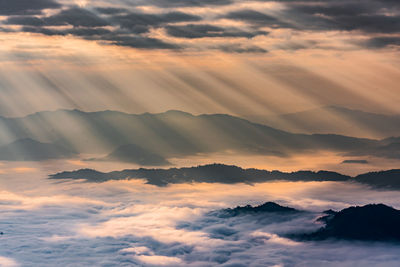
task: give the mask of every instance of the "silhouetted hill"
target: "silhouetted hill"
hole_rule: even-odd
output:
[[[210,215],[214,215],[219,217],[221,218],[225,218],[246,215],[255,215],[269,213],[291,214],[300,212],[300,211],[293,208],[282,206],[273,202],[267,202],[263,204],[258,206],[254,207],[250,205],[242,206],[238,206],[235,208],[230,208],[212,212],[211,211]]]
[[[361,240],[370,241],[400,241],[400,211],[382,204],[371,204],[369,205],[346,208],[339,212],[329,215],[322,220],[326,222],[326,226],[313,233],[303,235],[299,238],[313,240],[334,239]]]
[[[116,171],[108,173],[102,173],[92,170],[81,170],[69,172],[63,172],[51,175],[50,176],[51,179],[85,179],[90,182],[101,182],[106,180],[133,179],[138,179],[142,178],[147,180],[147,183],[159,186],[164,186],[169,184],[188,183],[196,182],[233,184],[236,183],[247,183],[251,184],[275,180],[298,181],[347,181],[351,177],[334,172],[322,171],[317,172],[307,171],[301,171],[288,173],[277,171],[270,171],[255,169],[243,169],[239,167],[219,164],[206,165],[186,168],[154,169],[142,169],[144,168],[130,170]]]
[[[0,147],[0,160],[11,161],[38,161],[52,159],[68,158],[76,155],[71,151],[60,146],[54,144],[37,142],[37,141],[27,138],[17,140],[11,143]]]
[[[393,136],[400,136],[400,115],[394,115],[378,114],[335,106],[324,106],[326,107],[317,108],[300,112],[285,114],[279,116],[267,118],[255,118],[260,122],[265,123],[273,127],[285,130],[291,132],[310,133],[317,133],[326,134],[330,133],[342,135],[354,136],[377,139]]]
[[[185,112],[173,111],[157,114],[146,113],[135,115],[112,111],[92,112],[84,112],[77,110],[60,110],[56,111],[40,112],[21,118],[0,118],[0,129],[7,129],[7,134],[1,135],[0,143],[12,142],[7,136],[15,138],[31,138],[42,142],[55,143],[71,149],[80,153],[109,153],[118,147],[128,144],[138,144],[145,151],[149,151],[165,158],[206,153],[232,151],[255,154],[284,156],[290,154],[323,149],[332,151],[351,152],[379,147],[380,142],[376,140],[364,139],[335,135],[316,135],[294,134],[225,114],[200,115],[196,116]]]
[[[127,144],[129,145],[124,145],[119,147],[111,153],[105,157],[91,160],[110,161],[114,161],[134,163],[145,166],[155,166],[170,165],[170,163],[163,157],[155,153],[146,150],[137,145],[131,144]]]
[[[193,167],[176,168],[162,169],[146,169],[144,168],[118,171],[106,173],[86,169],[82,170],[62,172],[50,175],[50,179],[84,179],[90,182],[103,182],[109,180],[132,179],[146,179],[148,184],[163,186],[170,184],[189,183],[220,183],[227,184],[246,183],[251,184],[272,181],[343,181],[363,183],[373,187],[391,189],[400,189],[400,170],[393,170],[367,173],[353,177],[334,172],[326,171],[300,171],[287,173],[287,172],[261,170],[252,168],[244,169],[236,166],[220,164],[212,164]]]
[[[377,172],[371,172],[359,175],[355,177],[355,181],[362,183],[367,184],[374,187],[390,189],[400,189],[400,172],[399,168],[394,170],[390,170]]]

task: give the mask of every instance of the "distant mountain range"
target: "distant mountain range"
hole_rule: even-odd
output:
[[[70,158],[77,155],[73,152],[63,147],[54,144],[37,142],[37,141],[27,138],[25,139],[20,139],[16,141],[6,145],[0,147],[0,160],[9,161],[38,161],[52,159]]]
[[[324,171],[312,172],[314,171],[300,171],[288,173],[277,171],[269,171],[251,168],[249,169],[244,169],[236,166],[219,164],[211,164],[194,167],[162,169],[143,169],[145,168],[117,171],[105,173],[90,169],[84,169],[73,171],[62,172],[50,175],[49,179],[83,179],[89,182],[104,182],[110,180],[135,179],[146,179],[148,184],[159,186],[165,186],[169,184],[192,183],[196,182],[201,183],[217,183],[230,184],[243,183],[252,184],[278,180],[285,181],[333,181],[356,182],[365,184],[373,187],[400,190],[400,170],[393,170],[377,172],[371,172],[353,177],[334,172]]]
[[[77,153],[86,153],[109,154],[103,160],[119,160],[139,163],[161,165],[167,164],[168,158],[205,153],[235,151],[241,153],[284,156],[307,151],[326,150],[341,152],[351,155],[374,155],[384,157],[399,157],[398,147],[400,143],[398,138],[390,138],[382,140],[365,139],[331,134],[295,134],[248,121],[240,118],[224,114],[201,115],[196,116],[180,111],[170,111],[158,114],[146,114],[134,115],[113,111],[91,112],[84,112],[77,110],[59,110],[37,113],[20,118],[6,118],[0,117],[0,144],[6,144],[21,139],[30,139],[45,143],[51,143],[55,145]]]
[[[272,117],[249,117],[252,119],[276,128],[292,132],[312,134],[312,133],[345,135],[376,139],[381,139],[393,136],[400,136],[400,114],[396,115],[390,115],[373,113],[336,106],[327,106],[299,112],[280,115]]]

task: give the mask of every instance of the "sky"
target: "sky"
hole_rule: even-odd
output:
[[[50,0],[2,0],[0,4],[0,39],[3,44],[0,49],[0,115],[15,117],[39,111],[64,108],[91,111],[110,109],[131,113],[160,112],[172,109],[182,110],[196,114],[207,113],[225,113],[243,116],[263,116],[300,111],[327,105],[334,105],[380,113],[398,114],[400,110],[398,88],[400,78],[398,53],[400,25],[399,21],[400,5],[394,0],[299,1],[173,0],[62,1]]]

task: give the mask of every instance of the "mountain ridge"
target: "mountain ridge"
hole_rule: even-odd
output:
[[[116,111],[85,112],[76,109],[38,112],[25,117],[4,119],[0,120],[0,127],[3,131],[0,140],[0,144],[5,144],[11,142],[15,139],[30,138],[40,142],[53,143],[80,153],[101,154],[109,153],[119,147],[127,145],[138,145],[145,151],[150,151],[167,159],[173,157],[231,151],[238,152],[244,154],[271,155],[285,157],[297,153],[324,150],[360,155],[376,155],[380,157],[400,157],[397,151],[392,147],[388,153],[381,152],[383,145],[390,146],[393,139],[378,140],[333,134],[295,134],[227,114],[207,114],[193,115],[189,113],[175,110],[159,113],[130,114]]]
[[[369,204],[364,206],[354,206],[346,208],[338,212],[332,212],[326,216],[318,219],[320,221],[324,222],[325,226],[313,233],[298,235],[292,235],[302,240],[317,240],[336,239],[370,241],[377,241],[400,242],[400,230],[398,226],[400,223],[400,211],[383,204]]]
[[[215,164],[201,165],[191,167],[160,169],[148,169],[144,168],[134,169],[127,169],[120,171],[114,171],[106,173],[97,171],[92,169],[83,169],[72,171],[67,171],[49,175],[49,179],[82,179],[88,182],[104,182],[110,180],[137,179],[145,179],[148,184],[159,186],[166,186],[170,184],[191,183],[213,183],[234,184],[241,183],[252,184],[273,181],[327,181],[350,182],[358,183],[377,188],[395,190],[400,190],[400,169],[376,172],[370,172],[353,176],[344,175],[336,172],[328,171],[303,171],[289,172],[273,171],[251,168],[246,169],[233,165]]]
[[[331,105],[314,108],[301,111],[282,114],[274,116],[264,117],[257,116],[253,117],[248,117],[259,122],[264,123],[276,128],[291,132],[308,134],[317,133],[326,134],[331,133],[343,135],[354,136],[376,139],[382,139],[400,135],[400,114],[382,114],[355,109]]]
[[[46,143],[39,142],[29,138],[23,138],[2,146],[0,146],[0,160],[9,161],[38,161],[52,159],[72,158],[75,154],[74,152],[56,144]]]

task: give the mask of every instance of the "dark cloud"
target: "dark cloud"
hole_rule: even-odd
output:
[[[35,26],[67,26],[69,25],[75,27],[100,27],[110,25],[107,21],[88,10],[80,8],[74,7],[74,8],[63,10],[57,14],[50,16],[46,17],[26,16],[20,16],[10,17],[3,23],[8,24],[16,25]]]
[[[141,36],[131,36],[115,35],[111,35],[109,36],[101,39],[105,40],[110,41],[110,43],[114,45],[125,46],[134,48],[149,49],[177,49],[181,48],[178,45],[165,42],[159,39]]]
[[[84,28],[86,27],[75,28],[64,30],[57,30],[45,28],[28,26],[24,26],[23,29],[24,32],[38,33],[51,36],[56,35],[62,35],[60,36],[68,35],[72,35],[90,38],[89,37],[97,36],[101,36],[112,33],[111,31],[103,28]]]
[[[58,35],[62,36],[69,35],[79,36],[88,40],[104,41],[105,43],[113,45],[126,46],[134,48],[149,49],[178,49],[181,48],[177,45],[168,43],[161,40],[155,38],[151,38],[143,36],[136,36],[122,35],[118,33],[102,28],[87,28],[83,27],[64,30],[57,30],[39,27],[26,26],[21,30],[25,32],[38,33],[51,36]]]
[[[125,15],[119,16],[115,16],[111,19],[123,28],[131,29],[139,26],[144,27],[158,26],[163,24],[170,23],[182,22],[195,21],[200,21],[201,17],[180,12],[169,12],[171,13],[157,14],[133,13]]]
[[[292,18],[295,22],[300,24],[302,29],[329,30],[339,30],[348,31],[359,30],[364,32],[385,33],[400,32],[400,18],[398,12],[396,14],[396,9],[400,5],[392,1],[376,1],[372,0],[362,1],[351,0],[349,1],[328,1],[324,2],[316,1],[300,2],[291,4],[287,4],[287,9],[285,17]]]
[[[150,0],[149,2],[155,5],[166,7],[175,6],[198,6],[227,5],[231,4],[235,1],[231,0]]]
[[[368,48],[383,48],[389,46],[400,46],[400,37],[396,36],[392,36],[394,37],[378,37],[372,38],[366,41],[360,44]]]
[[[318,0],[300,1],[282,0],[281,2],[286,7],[273,16],[254,10],[246,9],[234,11],[222,16],[226,18],[245,22],[255,27],[288,28],[304,31],[348,31],[346,32],[356,31],[364,35],[377,34],[396,34],[400,32],[400,2],[390,0],[384,1],[370,0],[360,1],[356,0],[342,1],[324,1]],[[392,45],[399,45],[397,36],[373,37],[368,41],[360,44],[368,48],[383,48]],[[300,49],[314,47],[314,45],[302,45]]]
[[[49,29],[47,28],[36,27],[30,26],[24,26],[22,29],[23,32],[36,33],[37,33],[50,36],[57,35],[67,35],[67,33],[65,31]]]
[[[98,27],[110,25],[107,21],[98,16],[94,13],[88,10],[80,8],[75,7],[70,9],[64,10],[57,14],[44,19],[46,25],[50,25],[54,26],[61,25],[71,25],[75,27],[83,26],[84,27]]]
[[[298,11],[300,11],[309,14],[315,15],[338,16],[338,15],[343,16],[347,16],[351,15],[351,16],[363,14],[367,14],[371,11],[370,7],[366,5],[362,5],[353,2],[343,3],[345,2],[332,3],[328,3],[328,0],[325,5],[317,4],[312,5],[306,4],[295,4],[290,6]]]
[[[225,18],[242,21],[260,26],[262,26],[274,28],[281,28],[294,27],[287,23],[277,18],[257,11],[248,9],[243,9],[245,10],[240,10],[231,12],[223,16]]]
[[[137,5],[153,5],[159,7],[191,7],[212,6],[219,6],[228,5],[234,3],[234,0],[127,0],[126,2],[130,4]]]
[[[76,7],[71,7],[49,16],[42,16],[41,10],[48,8],[60,8],[60,4],[53,0],[38,0],[34,1],[20,0],[9,2],[0,0],[0,14],[9,16],[3,21],[3,25],[23,25],[22,30],[50,35],[56,35],[101,36],[95,40],[101,40],[119,45],[137,46],[141,47],[143,43],[148,43],[153,47],[169,47],[175,49],[178,45],[168,44],[163,41],[143,36],[155,28],[164,28],[169,35],[174,37],[190,39],[211,37],[228,38],[242,37],[247,38],[269,34],[261,29],[265,27],[276,29],[285,28],[300,31],[354,31],[367,37],[374,35],[369,41],[357,44],[371,49],[382,48],[398,44],[398,37],[393,36],[400,32],[400,5],[398,1],[392,0],[367,0],[363,1],[355,0],[342,0],[334,1],[310,0],[306,1],[290,0],[265,0],[260,2],[281,2],[284,8],[275,13],[265,13],[261,10],[244,9],[232,11],[210,19],[215,20],[222,18],[244,22],[252,27],[245,30],[204,22],[202,16],[181,12],[173,8],[184,7],[214,7],[233,4],[235,0],[152,0],[148,1],[140,0],[123,1],[126,5],[108,7],[104,6],[94,6],[87,9]],[[266,53],[266,49],[251,44],[233,43],[208,46],[209,49],[217,49],[230,53]],[[311,40],[308,42],[295,42],[273,45],[274,49],[287,49],[291,50],[315,48],[317,44]],[[136,9],[131,9],[138,6],[150,6],[170,8],[172,11],[165,13],[144,13]],[[80,30],[50,29],[49,26],[68,26],[76,28],[100,28],[108,26],[107,30],[99,29],[91,32],[87,29]],[[383,38],[375,34],[386,34]],[[195,25],[191,22],[201,22]]]
[[[234,44],[231,45],[223,45],[216,47],[218,49],[224,52],[231,53],[266,53],[269,51],[267,50],[257,46],[245,46]]]
[[[357,30],[369,33],[395,33],[400,32],[400,17],[397,9],[400,5],[394,1],[376,1],[372,0],[368,1],[315,1],[280,1],[285,3],[286,9],[279,13],[279,18],[275,17],[253,10],[248,9],[231,12],[225,15],[226,18],[243,21],[254,25],[271,27],[276,28],[291,28],[301,30],[311,30],[326,31],[331,30],[352,31]]]
[[[0,0],[0,15],[21,15],[40,14],[43,9],[52,9],[61,7],[60,4],[53,0]]]
[[[38,17],[32,16],[12,16],[14,17],[10,17],[2,23],[5,23],[3,24],[16,25],[36,26],[41,26],[45,25],[45,21],[42,19]]]
[[[125,15],[115,14],[108,20],[89,10],[75,7],[61,11],[54,15],[46,17],[26,16],[11,16],[2,23],[10,25],[19,25],[24,26],[21,30],[25,32],[30,32],[39,33],[47,35],[73,35],[83,37],[87,39],[94,40],[105,41],[111,44],[138,48],[159,49],[178,49],[179,45],[170,44],[158,39],[141,36],[140,34],[146,33],[153,27],[160,27],[165,24],[178,22],[195,21],[202,19],[200,17],[179,12],[173,12],[157,14],[132,13]],[[47,26],[72,26],[72,29],[62,29],[50,28]],[[104,9],[102,11],[111,14],[120,10]],[[113,30],[105,29],[104,26],[112,26],[117,28]]]
[[[119,14],[124,13],[128,13],[129,11],[127,9],[123,8],[105,7],[99,7],[95,9],[98,12],[102,14],[111,15]]]
[[[240,30],[236,28],[224,28],[216,26],[204,24],[187,24],[189,25],[175,26],[166,26],[165,28],[168,34],[175,37],[186,38],[194,38],[217,37],[237,37],[252,38],[258,35],[265,35],[269,33],[263,31],[259,31],[249,32]]]

